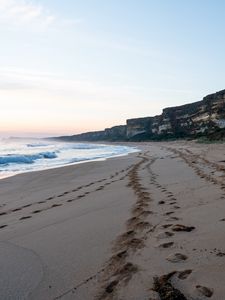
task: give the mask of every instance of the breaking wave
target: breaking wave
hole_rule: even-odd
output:
[[[129,147],[121,145],[111,145],[88,143],[70,143],[58,142],[50,140],[49,141],[43,140],[25,140],[10,140],[0,141],[0,178],[11,176],[20,173],[47,169],[79,163],[92,160],[101,160],[126,154],[137,151],[137,149],[133,147]]]
[[[41,159],[52,159],[57,158],[57,156],[55,152],[40,152],[42,153],[32,154],[25,154],[27,155],[19,154],[10,154],[2,156],[0,156],[0,165],[13,164],[31,164],[35,162],[36,160]]]

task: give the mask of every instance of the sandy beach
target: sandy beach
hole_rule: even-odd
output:
[[[140,152],[106,160],[48,170],[22,174],[0,180],[0,299],[74,299],[78,300],[105,299],[147,300],[190,299],[224,299],[225,255],[225,144],[200,144],[182,141],[163,143],[138,143]]]

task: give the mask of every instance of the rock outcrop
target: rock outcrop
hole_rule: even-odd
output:
[[[225,130],[225,90],[209,95],[197,102],[176,107],[164,108],[162,114],[158,116],[147,118],[135,119],[127,120],[127,134],[128,138],[147,138],[152,139],[175,138],[187,137],[210,136],[219,132],[223,133]]]
[[[225,137],[225,90],[207,96],[200,101],[180,106],[167,108],[163,109],[163,114],[152,117],[129,119],[126,121],[126,125],[116,126],[101,131],[91,132],[65,137],[60,137],[60,139],[72,141],[93,141],[106,140],[111,141],[134,140],[157,140],[173,138],[193,138],[201,136],[206,136],[206,137],[219,139]]]

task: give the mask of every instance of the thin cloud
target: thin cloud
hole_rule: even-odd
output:
[[[28,25],[31,26],[40,26],[42,29],[54,23],[57,18],[41,5],[30,1],[22,0],[0,0],[0,23],[13,27],[14,26],[21,26],[23,27]]]
[[[121,97],[129,97],[140,91],[142,87],[128,86],[116,86],[101,84],[101,83],[88,80],[67,79],[52,73],[38,72],[34,72],[21,69],[9,68],[0,68],[0,89],[4,90],[31,89],[38,90],[36,89],[46,90],[54,92],[73,93],[78,93],[79,95],[94,96],[98,95],[105,99],[113,96],[116,98]]]

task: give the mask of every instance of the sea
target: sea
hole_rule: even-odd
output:
[[[21,173],[29,172],[48,169],[69,165],[88,162],[89,161],[103,160],[114,157],[126,155],[130,153],[137,152],[138,148],[121,145],[112,145],[102,144],[70,142],[60,142],[52,140],[43,139],[23,139],[9,138],[7,139],[0,139],[0,178],[3,178],[15,175]]]

